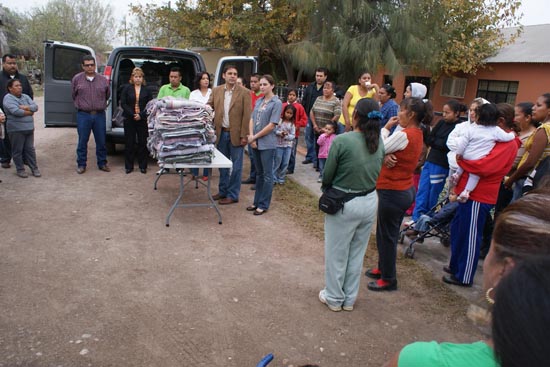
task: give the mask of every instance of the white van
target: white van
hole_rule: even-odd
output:
[[[153,96],[156,96],[160,87],[169,83],[169,70],[173,67],[179,67],[182,72],[182,83],[193,91],[193,81],[197,73],[206,70],[204,62],[200,54],[186,50],[155,47],[118,47],[111,52],[102,74],[110,81],[111,95],[106,112],[107,130],[107,148],[109,152],[114,152],[115,144],[124,144],[124,136],[123,127],[114,126],[112,122],[113,113],[118,105],[122,86],[128,83],[133,67],[139,67],[143,69],[148,88],[152,89]],[[95,57],[94,51],[89,47],[70,43],[55,41],[45,41],[44,68],[44,114],[46,127],[61,126],[71,126],[76,127],[76,110],[72,101],[71,88],[71,81],[74,75],[82,71],[81,60],[84,55],[91,55]],[[223,84],[222,73],[223,68],[229,64],[236,65],[240,76],[249,80],[251,75],[257,72],[258,64],[256,57],[242,56],[220,58],[214,78],[213,86]]]

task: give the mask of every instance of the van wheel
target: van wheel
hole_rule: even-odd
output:
[[[108,156],[109,155],[115,155],[116,153],[116,144],[112,142],[106,142],[106,147]]]

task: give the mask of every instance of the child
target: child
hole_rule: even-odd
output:
[[[274,183],[283,184],[285,183],[285,178],[295,138],[295,130],[296,108],[292,105],[287,105],[283,110],[283,116],[275,131],[277,138],[277,150],[276,154],[273,174],[274,178]]]
[[[484,104],[476,109],[476,122],[471,124],[464,131],[458,140],[457,146],[455,152],[457,158],[461,157],[466,160],[477,160],[487,156],[494,147],[497,142],[507,142],[515,139],[515,133],[511,132],[507,133],[499,127],[497,125],[498,112],[496,106],[492,104]],[[469,173],[467,184],[463,192],[457,197],[457,201],[464,203],[469,199],[470,192],[474,190],[481,177]],[[464,170],[458,166],[455,172],[451,172],[450,181],[452,187],[456,186],[460,177]]]
[[[283,102],[283,110],[288,105],[293,105],[296,109],[295,130],[296,132],[290,159],[288,167],[287,174],[293,174],[295,169],[296,156],[299,134],[302,127],[306,127],[308,119],[304,108],[297,100],[298,93],[296,89],[289,89],[287,96],[287,102]]]
[[[317,182],[322,182],[322,177],[325,163],[328,156],[330,147],[336,135],[335,133],[337,128],[336,122],[329,122],[323,129],[323,134],[320,135],[316,143],[320,146],[318,155],[319,161],[319,167],[320,175]]]

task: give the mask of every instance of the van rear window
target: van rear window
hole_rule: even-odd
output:
[[[82,57],[90,53],[82,50],[66,48],[55,48],[53,58],[53,78],[56,80],[72,80],[73,76],[82,71],[81,63]]]

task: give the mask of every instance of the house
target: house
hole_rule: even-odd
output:
[[[526,101],[535,102],[540,95],[550,91],[550,49],[547,38],[550,33],[550,24],[524,26],[522,32],[515,42],[502,48],[496,55],[487,59],[487,64],[474,75],[458,74],[452,77],[442,76],[432,88],[430,99],[436,111],[441,111],[446,101],[453,98],[467,105],[476,97],[482,97],[494,103],[506,102],[512,104]],[[430,87],[430,73],[411,76],[396,76],[392,82],[398,94],[396,101],[400,101],[406,86],[412,81],[420,82]],[[505,36],[513,34],[518,28],[503,29]],[[377,81],[387,80],[389,76],[379,76]]]

